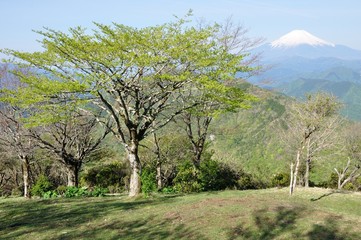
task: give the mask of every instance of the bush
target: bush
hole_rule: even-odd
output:
[[[337,189],[338,187],[338,174],[334,172],[333,171],[330,175],[329,180],[327,182],[327,187],[330,188]]]
[[[119,193],[123,191],[122,189],[125,189],[123,188],[118,184],[114,184],[116,185],[111,185],[107,187],[109,193]]]
[[[210,160],[205,160],[201,162],[199,178],[202,185],[203,190],[207,191],[212,190],[221,190],[229,188],[233,188],[237,186],[237,182],[239,178],[238,173],[234,170],[228,165],[220,163],[214,160],[208,159]]]
[[[11,196],[22,196],[23,195],[23,191],[17,187],[12,189],[11,190]]]
[[[95,187],[89,194],[90,196],[95,197],[101,197],[105,196],[106,193],[108,193],[108,189],[107,188]]]
[[[170,194],[175,193],[177,192],[175,188],[171,187],[165,187],[162,189],[162,193],[166,194]]]
[[[238,184],[238,189],[243,190],[252,189],[256,189],[258,188],[257,185],[253,179],[252,175],[246,173],[242,173],[242,174],[237,182]]]
[[[157,190],[156,179],[154,170],[153,172],[151,168],[144,168],[141,175],[141,185],[142,193],[146,196],[150,195],[148,194],[152,192],[153,192]]]
[[[177,175],[176,176],[173,182],[174,182],[174,189],[179,192],[187,193],[194,192],[199,192],[203,190],[202,185],[198,177],[199,172],[190,161],[186,161],[186,162],[179,166]]]
[[[88,188],[84,187],[79,187],[81,188],[70,186],[72,187],[67,187],[64,193],[64,196],[68,198],[79,197],[101,197],[105,196],[106,193],[108,193],[108,188],[96,187],[91,191],[89,191]]]
[[[58,186],[56,190],[58,195],[59,195],[63,196],[65,193],[67,189],[67,186],[63,185],[59,185],[61,186]]]
[[[289,173],[281,172],[283,173],[278,173],[273,176],[271,182],[272,186],[280,188],[281,187],[285,187],[289,185],[290,183],[290,175]]]
[[[57,192],[58,191],[52,190],[46,192],[41,196],[46,199],[55,198],[59,196]]]
[[[75,197],[88,196],[90,195],[86,187],[81,187],[81,188],[70,186],[71,187],[67,187],[64,194],[65,197],[70,198]]]
[[[177,175],[174,181],[174,187],[177,191],[186,193],[193,192],[207,191],[218,190],[223,190],[229,188],[233,188],[238,187],[239,173],[233,169],[228,165],[220,163],[214,160],[208,158],[203,160],[200,165],[199,169],[195,168],[195,166],[189,161],[186,162],[180,166],[179,166]]]
[[[82,180],[85,181],[86,184],[91,187],[98,186],[105,188],[109,186],[113,186],[117,185],[120,186],[124,186],[124,179],[128,174],[129,176],[128,169],[128,168],[124,163],[120,162],[115,162],[113,163],[88,169],[87,173],[83,176]]]
[[[345,190],[352,191],[356,190],[356,188],[352,182],[349,182],[345,184],[343,188]]]
[[[39,175],[39,176],[36,181],[36,182],[32,188],[31,191],[32,195],[41,197],[45,194],[44,193],[49,191],[52,190],[52,184],[49,180],[45,175]]]

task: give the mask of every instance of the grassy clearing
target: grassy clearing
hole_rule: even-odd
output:
[[[286,189],[269,189],[265,190],[212,192],[180,196],[155,196],[150,199],[129,199],[125,196],[117,197],[66,199],[46,200],[0,199],[0,239],[152,239],[303,239],[360,239],[361,233],[361,194],[349,193],[335,193],[322,189],[297,189],[296,195],[290,198]]]

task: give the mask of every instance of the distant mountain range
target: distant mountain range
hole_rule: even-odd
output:
[[[350,48],[346,46],[334,44],[317,37],[303,30],[295,30],[270,43],[265,44],[254,50],[254,53],[262,53],[262,64],[269,69],[263,74],[259,76],[251,78],[249,81],[261,87],[275,89],[290,96],[301,97],[305,95],[305,93],[319,91],[327,91],[339,97],[345,104],[344,114],[350,118],[356,120],[361,120],[361,51]]]

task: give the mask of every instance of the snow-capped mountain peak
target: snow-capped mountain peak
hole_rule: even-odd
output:
[[[304,30],[294,30],[274,41],[270,44],[272,48],[287,48],[294,47],[300,45],[310,45],[314,47],[317,46],[328,46],[335,47],[335,44],[328,42],[313,35]]]

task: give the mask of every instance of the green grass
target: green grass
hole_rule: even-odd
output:
[[[135,239],[279,239],[360,239],[361,233],[361,193],[334,193],[328,190],[320,189],[297,189],[294,197],[289,197],[286,189],[268,189],[266,190],[211,192],[181,196],[163,195],[155,196],[149,199],[129,199],[125,196],[117,197],[40,200],[28,200],[17,198],[0,199],[0,239]]]

